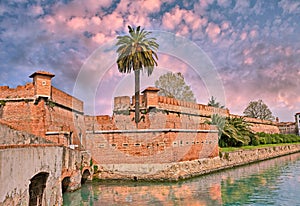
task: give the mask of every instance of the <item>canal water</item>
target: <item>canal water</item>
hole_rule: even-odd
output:
[[[202,205],[212,206],[221,205],[257,205],[300,206],[300,153],[294,154],[244,166],[225,170],[211,174],[202,176],[179,182],[150,183],[144,182],[124,182],[120,181],[110,182],[96,182],[84,184],[80,190],[70,193],[65,193],[63,197],[64,199],[64,205],[78,206],[83,205],[91,206],[106,205]]]

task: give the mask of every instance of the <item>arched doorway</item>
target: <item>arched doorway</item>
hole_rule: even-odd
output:
[[[62,193],[66,192],[68,188],[71,181],[70,182],[70,177],[65,177],[62,181],[61,185],[62,187]]]
[[[81,184],[84,184],[90,175],[90,171],[87,169],[85,170],[84,171],[82,175],[81,182]]]
[[[46,184],[49,173],[41,172],[36,175],[30,180],[31,182],[29,186],[29,206],[42,206],[44,189],[46,188]]]

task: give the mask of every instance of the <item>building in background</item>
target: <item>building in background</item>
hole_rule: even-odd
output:
[[[278,126],[279,129],[281,134],[296,134],[296,123],[294,122],[278,122],[277,126]]]
[[[300,137],[300,112],[299,112],[295,114],[296,128],[297,133]]]

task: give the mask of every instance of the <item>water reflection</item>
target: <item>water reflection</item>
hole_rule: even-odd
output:
[[[300,191],[300,153],[282,157],[246,166],[215,173],[184,181],[175,183],[116,182],[101,182],[89,184],[85,184],[82,189],[72,193],[64,193],[64,205],[155,205],[244,205],[286,205],[287,201],[291,205],[300,205],[300,200],[297,193]]]

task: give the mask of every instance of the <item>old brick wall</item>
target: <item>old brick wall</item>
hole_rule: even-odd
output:
[[[169,114],[181,115],[182,119],[187,115],[190,121],[181,121],[186,122],[186,126],[181,123],[175,122],[170,122],[167,119],[163,125],[154,123],[156,121],[152,121],[150,125],[144,125],[146,124],[141,123],[139,127],[142,128],[146,128],[151,127],[152,124],[155,124],[155,127],[164,127],[169,128],[171,125],[169,124],[175,124],[177,128],[184,127],[192,127],[193,121],[199,123],[203,123],[207,120],[209,120],[212,114],[218,114],[225,117],[232,117],[243,118],[250,124],[250,128],[255,132],[280,133],[279,129],[276,122],[269,121],[246,117],[238,115],[230,114],[229,109],[215,108],[210,106],[177,100],[177,99],[161,96],[155,96],[152,91],[151,96],[147,94],[150,92],[148,91],[143,95],[141,95],[141,110],[159,110]],[[134,98],[130,102],[130,98],[125,96],[120,97],[116,97],[114,104],[114,114],[124,114],[130,111],[134,112]],[[126,124],[126,121],[118,120],[121,128],[126,128],[124,127],[132,128],[136,125],[132,124]],[[147,107],[149,101],[151,106],[152,107]],[[162,114],[160,118],[166,118]],[[154,102],[157,103],[155,106]],[[152,100],[155,99],[155,101]]]
[[[83,111],[83,102],[80,100],[58,89],[52,86],[51,91],[51,100],[59,104],[64,105],[64,106],[72,109],[82,113]]]
[[[33,83],[27,83],[26,85],[22,86],[18,86],[15,88],[9,88],[9,86],[0,86],[0,99],[4,99],[8,98],[9,99],[26,98],[33,98],[34,96],[34,88]]]
[[[34,95],[34,88],[32,82],[23,86],[18,86],[17,88],[13,89],[4,86],[0,87],[0,99],[2,103],[0,106],[0,120],[2,120],[12,127],[17,130],[24,131],[39,136],[44,137],[56,143],[62,143],[65,145],[74,144],[80,146],[80,140],[84,146],[85,144],[85,128],[83,110],[83,102],[53,87],[52,88],[53,94],[50,99],[42,98],[36,98]]]
[[[0,115],[1,113],[0,119],[3,120],[12,127],[17,130],[24,131],[38,136],[45,137],[45,130],[46,132],[45,123],[45,103],[43,99],[36,104],[32,101],[20,100],[22,101],[11,101],[8,98],[5,105],[0,108]]]
[[[213,157],[218,156],[218,148],[217,133],[206,133],[198,132],[200,133],[177,132],[150,132],[138,133],[139,132],[127,134],[125,133],[118,134],[114,133],[102,134],[87,134],[87,149],[90,151],[93,158],[97,163],[102,164],[135,163],[159,163],[172,162],[185,161],[202,158]]]
[[[91,151],[93,158],[99,163],[140,163],[145,162],[158,163],[183,161],[207,157],[214,157],[218,155],[218,139],[216,127],[208,125],[202,124],[195,117],[184,114],[180,115],[173,113],[165,113],[156,111],[143,114],[143,119],[139,125],[139,130],[136,130],[135,122],[133,121],[134,113],[114,115],[113,117],[105,116],[92,117],[88,116],[85,117],[87,132],[87,149]]]

